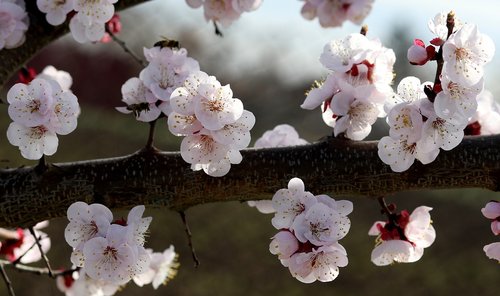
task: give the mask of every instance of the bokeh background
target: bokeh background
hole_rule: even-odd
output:
[[[403,192],[387,199],[402,208],[411,210],[420,205],[433,207],[432,215],[438,238],[418,263],[376,267],[369,261],[375,238],[366,235],[373,221],[383,219],[375,201],[360,197],[346,197],[354,202],[355,208],[351,216],[352,225],[349,235],[340,242],[348,249],[349,265],[341,269],[339,277],[333,282],[306,285],[296,281],[268,250],[269,239],[277,232],[270,224],[271,216],[262,214],[242,203],[235,202],[201,205],[188,210],[187,214],[193,234],[193,241],[202,265],[195,269],[181,221],[177,213],[162,209],[147,209],[146,214],[154,217],[147,246],[161,252],[172,243],[180,255],[180,267],[177,277],[167,285],[155,291],[150,286],[139,289],[132,283],[116,295],[290,295],[382,295],[403,293],[409,295],[497,295],[500,288],[500,265],[485,257],[482,249],[484,245],[495,241],[488,222],[479,211],[488,200],[499,199],[498,194],[484,190],[467,190]],[[322,123],[318,109],[310,112],[299,108],[312,82],[326,74],[318,60],[324,45],[331,40],[359,30],[359,26],[346,24],[341,28],[329,29],[321,28],[316,21],[306,21],[300,15],[301,1],[265,0],[260,10],[245,15],[229,28],[223,28],[224,38],[216,37],[212,24],[205,22],[202,11],[189,8],[182,0],[155,0],[122,12],[123,32],[118,36],[142,57],[142,47],[150,47],[164,36],[179,41],[200,64],[202,70],[218,77],[221,82],[230,84],[236,96],[244,102],[245,108],[256,114],[257,122],[252,132],[253,140],[278,124],[289,123],[297,129],[302,137],[312,142],[332,132]],[[67,35],[41,51],[29,64],[40,71],[47,65],[70,72],[74,79],[73,91],[78,96],[82,111],[77,130],[70,135],[61,137],[58,152],[48,160],[52,162],[66,162],[130,154],[144,146],[147,136],[147,125],[115,111],[113,107],[121,105],[120,86],[131,77],[138,76],[141,69],[116,43],[79,45]],[[371,14],[364,22],[369,25],[369,37],[380,38],[385,46],[393,48],[397,56],[395,84],[405,76],[416,75],[423,81],[433,79],[434,64],[418,67],[410,66],[406,60],[406,51],[415,37],[427,41],[432,38],[426,22],[438,12],[454,10],[461,19],[478,25],[480,30],[490,35],[500,48],[498,0],[473,1],[429,0],[415,2],[392,0],[377,0]],[[60,295],[52,279],[8,270],[17,295]],[[54,267],[69,268],[70,248],[62,238],[66,219],[53,219],[47,231],[52,238],[52,248],[48,254]],[[0,137],[0,166],[5,167],[35,164],[22,159],[16,147],[9,145],[3,131]],[[171,135],[163,121],[157,131],[156,144],[161,150],[177,151],[181,140]],[[500,58],[496,57],[486,70],[486,87],[498,97],[500,87],[496,80]],[[368,139],[377,139],[388,133],[385,121],[379,121]],[[0,130],[6,131],[8,125],[7,106],[0,105]],[[7,295],[4,283],[0,280],[0,295]],[[117,211],[115,217],[125,216],[126,212]],[[283,180],[284,188],[289,180]]]

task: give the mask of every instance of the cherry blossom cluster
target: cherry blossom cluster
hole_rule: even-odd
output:
[[[151,217],[142,217],[145,210],[144,206],[137,206],[130,210],[126,221],[122,219],[113,221],[113,215],[108,208],[100,204],[93,204],[89,205],[83,202],[75,202],[68,208],[67,215],[69,222],[65,230],[65,240],[73,249],[71,256],[71,262],[76,266],[81,268],[81,274],[85,274],[94,280],[113,285],[122,285],[128,282],[135,276],[147,271],[150,263],[150,257],[144,246],[146,233],[151,222]]]
[[[346,250],[337,242],[348,233],[350,226],[350,219],[346,216],[352,212],[353,206],[350,201],[342,200],[336,201],[325,194],[316,196],[305,190],[304,184],[300,178],[292,178],[288,184],[288,188],[278,190],[271,201],[276,212],[271,224],[280,231],[273,238],[270,244],[270,252],[278,257],[284,267],[288,267],[293,277],[304,283],[311,283],[317,280],[323,282],[333,281],[339,275],[339,267],[345,267],[348,263]]]
[[[371,259],[374,264],[380,266],[390,265],[394,262],[403,263],[409,263],[417,261],[423,256],[424,249],[430,246],[434,242],[436,235],[434,227],[433,229],[431,218],[429,212],[433,209],[425,206],[419,206],[410,215],[406,209],[396,214],[390,214],[391,218],[387,221],[376,221],[369,231],[369,235],[377,236],[376,246],[371,255]]]
[[[192,73],[200,70],[199,65],[197,61],[187,56],[187,50],[183,48],[164,46],[156,46],[149,49],[144,48],[144,55],[149,64],[139,73],[139,78],[134,77],[126,81],[121,90],[123,99],[121,100],[128,106],[115,108],[119,111],[126,114],[133,113],[138,121],[149,122],[158,119],[160,115],[169,116],[172,111],[170,104],[170,98],[173,91],[177,88],[182,86],[186,78]]]
[[[177,262],[177,255],[174,250],[173,246],[171,246],[163,252],[154,252],[150,249],[145,249],[150,257],[150,264],[148,269],[144,272],[133,277],[133,281],[140,287],[148,284],[152,284],[153,288],[157,289],[160,285],[165,284],[176,275],[177,269],[179,265]],[[80,295],[91,296],[109,296],[113,295],[119,290],[120,286],[114,284],[106,281],[96,280],[79,271],[75,271],[70,273],[66,273],[56,278],[56,283],[59,290],[67,296],[76,296]]]
[[[417,158],[422,164],[427,164],[435,160],[441,149],[450,150],[454,148],[463,140],[464,130],[470,123],[474,124],[477,120],[473,118],[478,108],[478,97],[484,88],[483,69],[484,65],[492,59],[495,49],[492,40],[487,36],[480,33],[474,24],[463,24],[451,14],[440,13],[434,19],[429,22],[429,29],[435,36],[428,47],[420,40],[416,40],[414,45],[408,51],[408,57],[411,63],[421,66],[430,60],[442,60],[443,64],[437,85],[429,82],[421,83],[417,77],[405,77],[398,86],[397,94],[386,102],[387,121],[390,127],[389,136],[381,139],[378,146],[378,153],[382,161],[391,166],[392,171],[401,172],[407,170]],[[475,133],[478,133],[477,124],[475,124]],[[433,46],[441,46],[439,51]],[[469,126],[474,132],[474,125]]]
[[[68,295],[113,295],[120,286],[132,280],[139,286],[150,284],[156,289],[162,284],[166,283],[175,276],[178,265],[177,256],[172,245],[162,253],[156,253],[152,250],[144,248],[146,234],[152,219],[151,217],[143,217],[145,206],[137,206],[130,210],[127,219],[120,219],[113,221],[113,215],[108,208],[100,204],[93,204],[89,205],[83,202],[75,202],[68,209],[67,215],[69,222],[65,230],[65,238],[67,242],[73,249],[71,256],[71,262],[77,267],[82,268],[76,273],[68,274],[60,278],[58,285],[60,289]]]
[[[25,229],[19,228],[15,231],[9,231],[1,228],[2,232],[10,232],[12,237],[2,241],[0,244],[0,255],[3,256],[8,260],[12,262],[19,260],[19,262],[24,264],[33,263],[41,260],[42,256],[39,249],[36,245],[36,240],[29,230],[30,229]],[[34,233],[40,244],[43,252],[46,253],[50,250],[51,244],[51,239],[47,234],[40,230],[48,226],[48,221],[44,221],[37,224],[33,227]]]
[[[114,4],[119,0],[67,0],[63,1],[57,0],[37,0],[37,5],[40,11],[46,14],[46,19],[49,24],[56,26],[63,24],[66,20],[69,13],[73,11],[75,12],[70,21],[69,27],[73,36],[76,41],[81,43],[92,42],[96,42],[102,39],[105,35],[106,23],[110,21],[114,14]]]
[[[25,9],[25,4],[24,0],[0,0],[0,50],[5,48],[10,49],[21,46],[25,40],[25,33],[28,29],[29,23],[29,19]]]
[[[81,114],[77,98],[69,89],[72,82],[71,77],[67,72],[59,71],[52,67],[47,67],[41,74],[27,84],[17,83],[8,91],[7,100],[9,104],[8,113],[13,122],[8,126],[7,137],[11,145],[18,146],[23,157],[34,160],[39,159],[44,155],[51,155],[56,152],[58,145],[57,135],[67,135],[76,129],[77,123],[77,117]]]
[[[282,125],[277,125],[274,129],[266,131],[261,137],[257,139],[254,145],[255,148],[261,148],[284,147],[289,146],[304,145],[309,143],[300,137],[295,128],[287,124],[280,124]],[[252,207],[256,207],[258,211],[264,214],[268,214],[276,212],[272,204],[272,200],[260,200],[258,201],[248,201],[248,205]]]
[[[494,235],[500,235],[500,202],[496,201],[492,201],[487,203],[485,207],[481,209],[482,214],[487,218],[491,220],[491,229]],[[488,258],[496,260],[500,263],[500,242],[497,242],[486,245],[483,250]]]
[[[230,25],[239,18],[242,13],[254,11],[260,7],[262,0],[229,0],[225,1],[215,0],[186,0],[186,2],[190,7],[194,8],[198,8],[203,6],[205,19],[208,21],[213,21],[222,25],[226,27]]]
[[[305,2],[302,8],[301,13],[304,18],[308,20],[312,20],[317,17],[321,26],[324,27],[337,27],[342,26],[343,23],[348,20],[356,24],[360,25],[366,17],[371,11],[374,0],[301,0]]]
[[[224,176],[229,172],[231,164],[238,164],[243,159],[239,150],[246,148],[249,144],[251,139],[250,132],[255,123],[255,118],[252,112],[245,110],[240,99],[233,98],[233,93],[229,85],[222,85],[214,76],[210,76],[204,72],[198,71],[188,76],[183,86],[174,90],[170,99],[170,105],[173,111],[168,117],[168,126],[171,133],[178,136],[184,136],[180,148],[181,156],[186,162],[190,163],[193,170],[203,170],[206,174],[216,177]]]
[[[320,61],[325,67],[332,71],[322,83],[318,83],[314,88],[310,90],[301,108],[312,110],[321,105],[323,113],[323,118],[326,124],[333,127],[335,136],[344,133],[347,138],[354,140],[362,140],[370,133],[372,124],[376,121],[377,117],[385,117],[383,106],[386,98],[392,96],[393,91],[390,85],[393,79],[393,67],[395,60],[395,55],[393,51],[382,46],[379,40],[371,40],[362,34],[350,34],[346,38],[332,41],[325,46]]]

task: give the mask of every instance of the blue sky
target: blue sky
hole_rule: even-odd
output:
[[[193,9],[187,6],[184,0],[156,0],[125,12],[124,21],[124,30],[127,30],[127,24],[136,24],[136,17],[142,15],[141,26],[128,27],[130,33],[138,44],[151,44],[160,36],[170,36],[177,29],[188,26],[202,39],[208,58],[228,47],[233,49],[240,54],[228,57],[233,67],[228,69],[229,74],[238,77],[245,71],[258,71],[257,67],[278,72],[286,77],[291,84],[305,79],[317,78],[325,72],[318,60],[324,45],[333,39],[341,38],[350,33],[359,31],[359,26],[346,22],[342,28],[321,28],[317,20],[307,21],[301,17],[300,10],[303,2],[296,0],[264,0],[262,5],[257,11],[245,14],[231,26],[223,29],[225,37],[221,39],[213,35],[213,27],[204,20],[202,9]],[[433,37],[427,28],[427,21],[439,12],[454,10],[463,21],[477,24],[480,31],[489,35],[500,50],[500,32],[500,18],[498,14],[500,1],[494,0],[421,0],[417,1],[397,0],[376,0],[371,13],[364,21],[369,27],[369,37],[380,38],[383,43],[387,40],[393,26],[403,24],[409,27],[414,33],[408,35],[407,43],[417,37],[427,42]],[[272,65],[258,65],[263,55],[271,51],[279,54]],[[485,70],[487,75],[500,66],[500,59],[497,54],[494,60]],[[486,87],[493,90],[492,79],[487,79]],[[145,28],[149,30],[148,34],[142,34]],[[423,81],[431,78],[421,77]],[[145,35],[141,38],[137,38],[138,35]]]

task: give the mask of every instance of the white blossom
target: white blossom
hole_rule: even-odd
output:
[[[29,23],[29,19],[25,9],[25,5],[24,0],[13,1],[7,0],[0,0],[0,15],[2,16],[0,20],[0,50],[4,48],[11,49],[21,46],[25,40],[25,33],[28,29]]]
[[[487,257],[494,260],[498,261],[500,264],[500,242],[495,242],[497,243],[492,243],[485,246],[484,247],[483,249]]]
[[[143,247],[128,244],[132,234],[129,227],[113,224],[109,226],[105,237],[94,237],[86,242],[83,249],[83,254],[85,258],[85,262],[84,269],[85,273],[95,280],[101,280],[114,283],[119,285],[127,282],[134,276],[146,270],[149,263],[149,258]]]
[[[315,198],[311,193],[306,191],[302,180],[298,178],[293,178],[289,181],[287,189],[281,189],[276,192],[272,199],[273,205],[276,211],[275,217],[271,220],[273,226],[277,229],[290,228],[296,216],[304,212],[317,202]]]
[[[156,289],[162,284],[166,284],[170,280],[176,275],[178,266],[177,259],[178,255],[175,253],[173,245],[171,246],[162,253],[158,252],[155,252],[151,249],[145,249],[150,257],[150,263],[148,269],[144,272],[136,275],[132,278],[136,284],[141,287],[151,283],[154,289]]]
[[[478,83],[483,78],[483,66],[492,59],[495,49],[494,43],[489,36],[480,33],[475,25],[465,24],[462,28],[455,33],[451,35],[449,39],[443,44],[443,60],[444,58],[443,74],[449,77],[450,80],[455,82],[464,87],[469,87]]]
[[[74,6],[74,0],[63,0],[65,1],[57,0],[37,0],[37,6],[39,10],[46,14],[46,18],[48,23],[54,26],[60,25],[65,22],[68,13],[73,10]]]
[[[350,226],[350,220],[345,216],[336,211],[325,204],[321,203],[316,203],[308,209],[296,217],[293,222],[291,228],[299,241],[303,243],[307,241],[311,242],[313,245],[318,246],[328,245],[341,239],[348,233]]]
[[[317,280],[323,282],[329,282],[334,280],[338,276],[339,272],[338,267],[345,267],[348,263],[347,253],[344,247],[337,243],[333,243],[333,244],[320,247],[318,249],[314,249],[310,252],[302,253],[297,253],[291,256],[290,260],[288,262],[288,266],[292,275],[301,282],[306,283],[311,283]]]

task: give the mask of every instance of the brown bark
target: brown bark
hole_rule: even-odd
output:
[[[45,219],[65,216],[66,210],[71,203],[80,200],[90,203],[102,203],[111,208],[129,208],[140,203],[150,207],[163,207],[179,211],[202,203],[228,201],[242,201],[271,198],[275,191],[286,186],[289,179],[296,177],[303,179],[307,190],[317,194],[325,193],[335,197],[339,196],[360,195],[368,197],[376,197],[409,190],[451,188],[484,188],[498,191],[500,171],[500,136],[467,137],[458,147],[451,151],[443,151],[434,162],[428,165],[415,164],[405,173],[395,173],[378,158],[377,151],[377,142],[355,142],[347,140],[330,138],[310,145],[283,148],[249,149],[242,151],[243,163],[233,166],[226,176],[219,178],[210,177],[202,172],[193,172],[177,152],[167,152],[141,151],[129,156],[51,165],[47,171],[40,173],[32,166],[16,169],[0,170],[0,226],[26,226]]]

